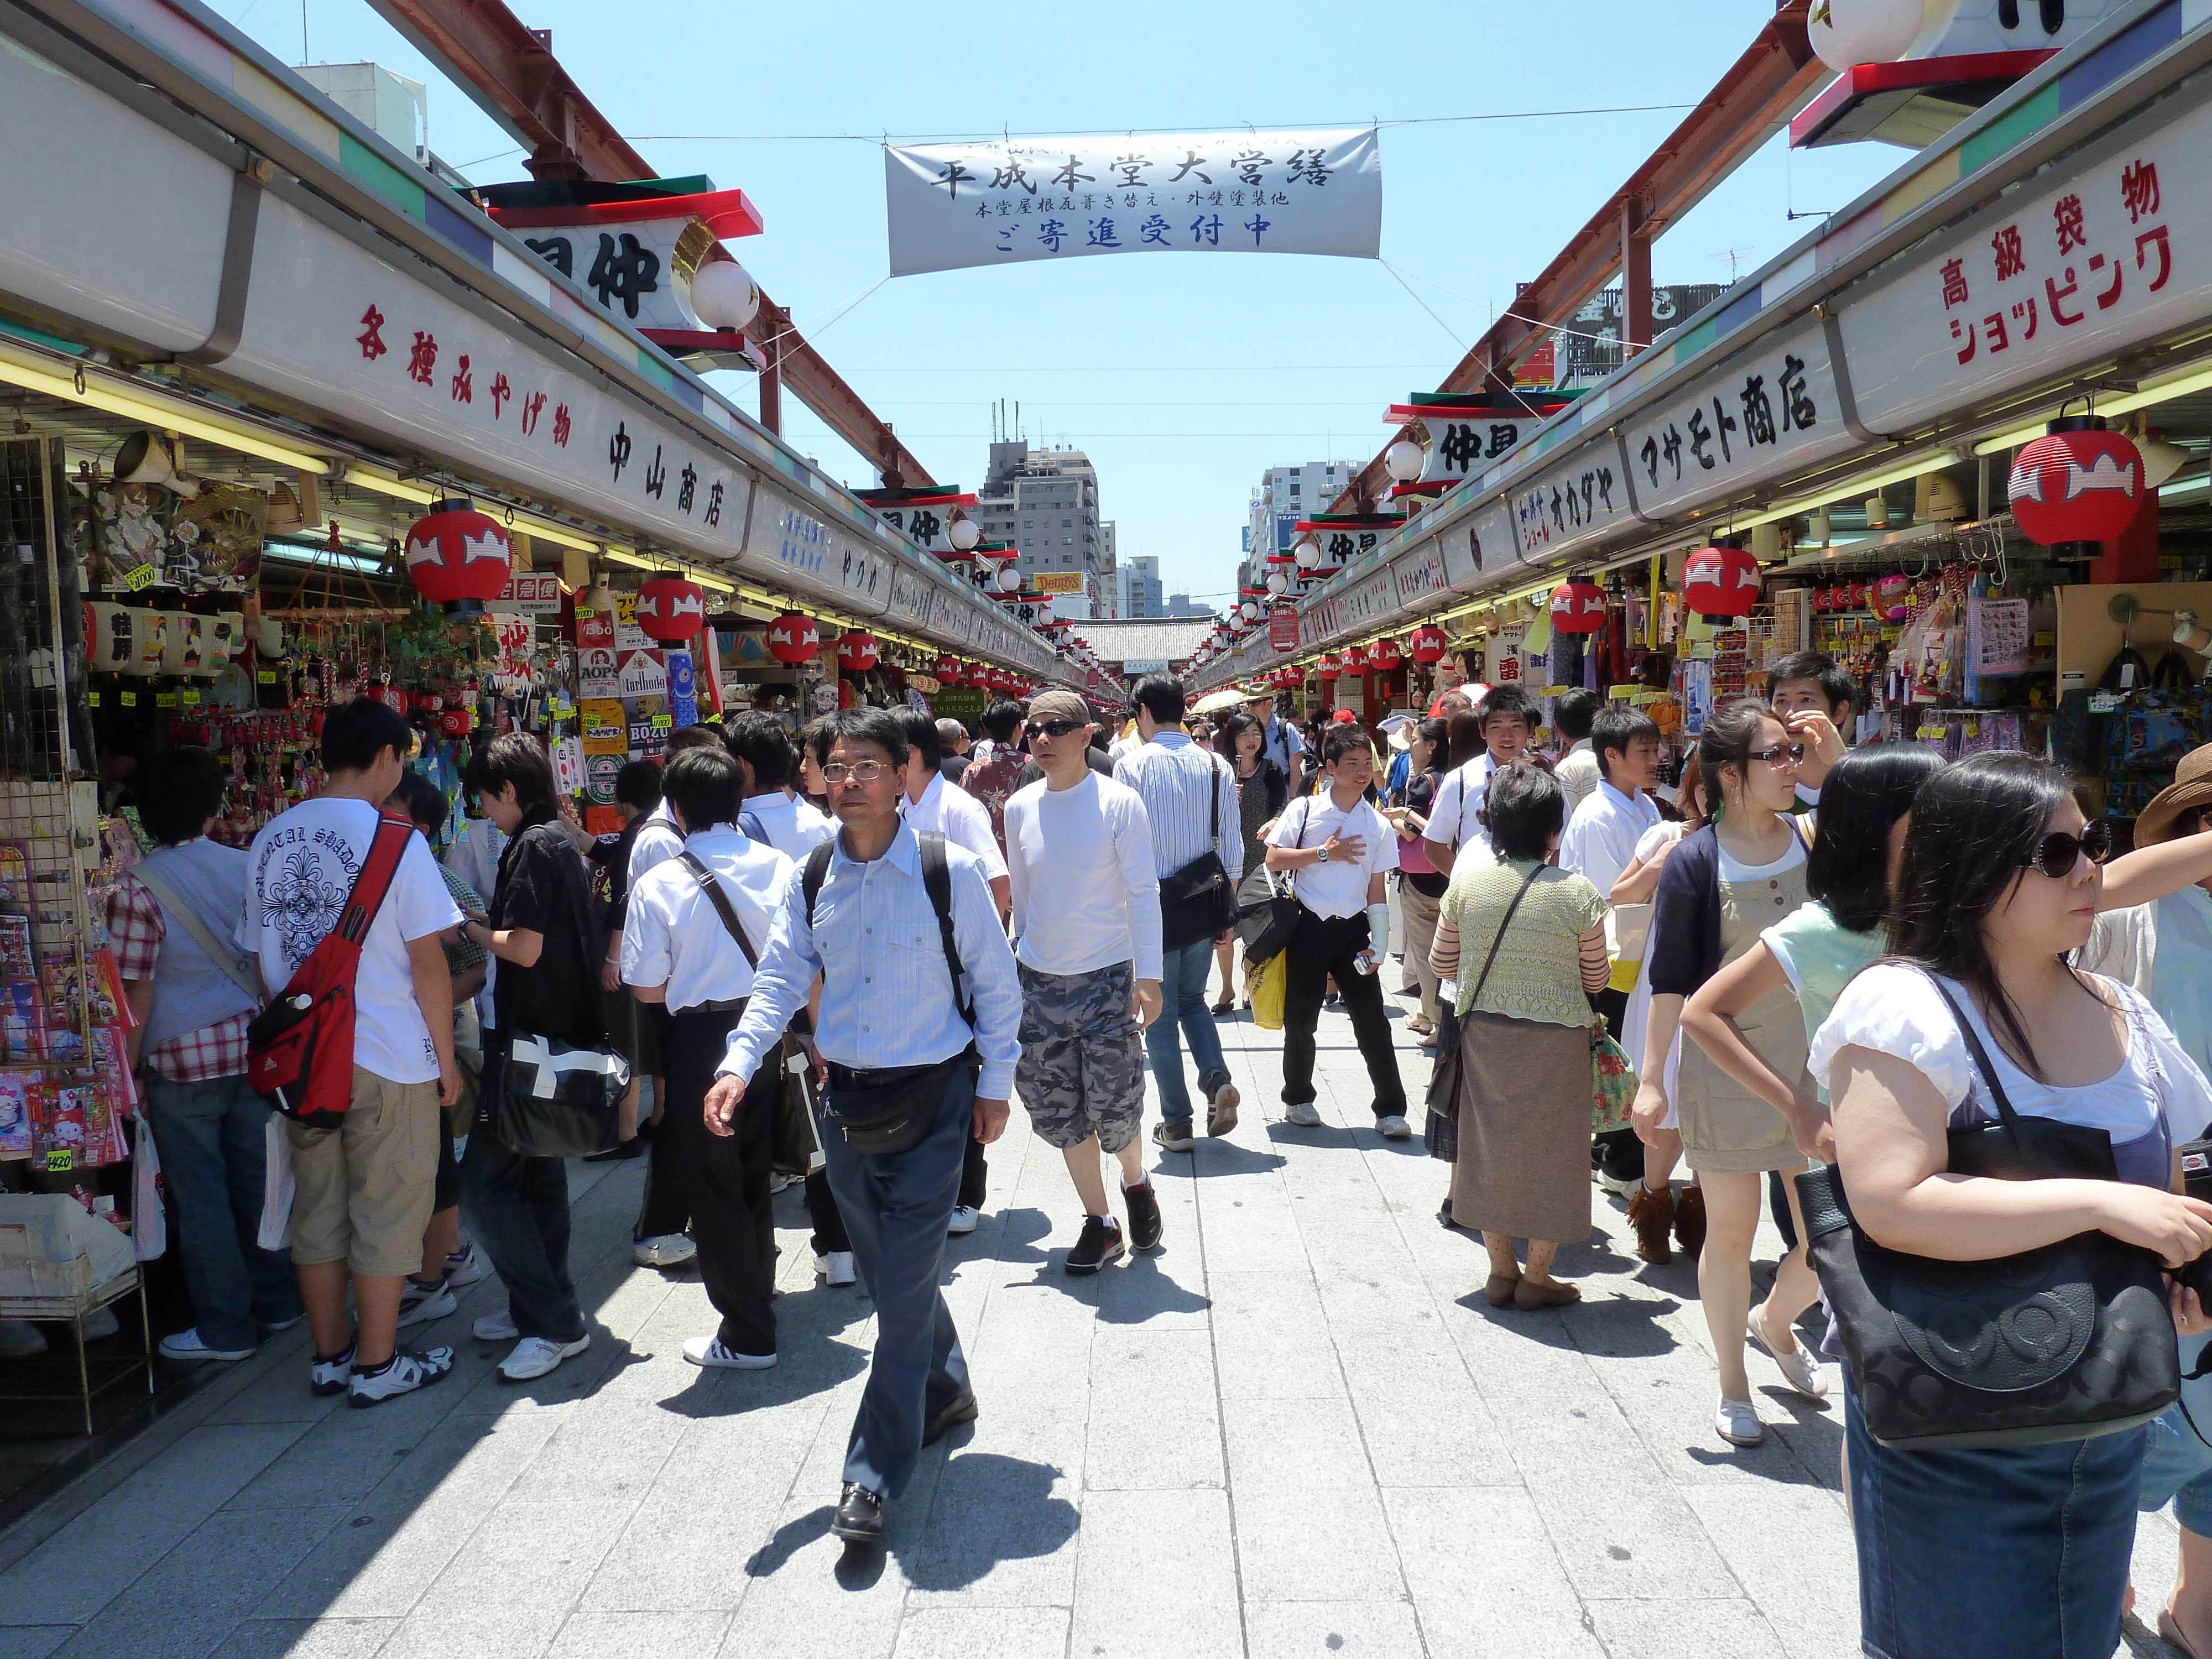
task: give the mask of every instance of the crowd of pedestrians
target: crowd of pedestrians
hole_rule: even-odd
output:
[[[929,1445],[981,1409],[940,1283],[946,1241],[979,1224],[987,1158],[1014,1104],[1066,1164],[1074,1195],[1060,1267],[1080,1276],[1167,1244],[1150,1160],[1237,1129],[1242,1103],[1218,1028],[1269,980],[1280,1001],[1283,1123],[1316,1127],[1316,1039],[1326,1006],[1347,1014],[1381,1138],[1414,1134],[1389,993],[1421,1042],[1425,1150],[1452,1167],[1441,1218],[1482,1242],[1481,1291],[1503,1316],[1574,1304],[1598,1285],[1560,1273],[1611,1194],[1650,1264],[1691,1254],[1717,1371],[1712,1433],[1729,1448],[1762,1443],[1751,1360],[1811,1402],[1839,1392],[1868,1651],[1887,1656],[2108,1651],[2118,1633],[2136,1510],[2178,1503],[2185,1570],[2160,1627],[2183,1651],[2212,1654],[2212,1449],[2185,1409],[1921,1445],[1894,1427],[1933,1396],[1833,1365],[1855,1337],[1845,1304],[1805,1324],[1832,1272],[1838,1186],[1863,1244],[2007,1283],[2000,1260],[2100,1232],[2178,1269],[2212,1244],[2212,1206],[2185,1193],[2179,1151],[2212,1127],[2212,749],[2189,757],[2123,857],[2046,762],[2009,753],[1948,764],[1917,746],[1846,747],[1853,687],[1826,659],[1802,657],[1708,717],[1676,786],[1662,787],[1662,734],[1643,714],[1575,692],[1547,710],[1518,685],[1462,685],[1372,731],[1346,718],[1304,733],[1260,697],[1197,736],[1177,680],[1142,678],[1118,734],[1070,691],[993,705],[975,732],[912,709],[840,711],[793,738],[766,713],[691,730],[617,779],[623,832],[595,845],[565,811],[542,744],[515,734],[484,744],[465,780],[477,810],[466,855],[432,856],[452,803],[408,769],[405,721],[369,699],[331,710],[322,734],[325,791],[269,823],[244,854],[211,842],[224,780],[211,756],[176,749],[149,761],[143,817],[158,848],[118,885],[110,915],[198,1324],[163,1344],[173,1359],[233,1360],[302,1316],[314,1338],[308,1385],[369,1407],[447,1376],[452,1346],[409,1344],[489,1269],[507,1294],[475,1334],[507,1343],[502,1379],[543,1377],[592,1341],[570,1268],[565,1158],[513,1129],[519,1066],[544,1067],[546,1046],[617,1060],[597,1158],[646,1161],[635,1258],[649,1269],[696,1264],[717,1321],[683,1346],[697,1366],[754,1371],[778,1364],[773,1193],[802,1182],[824,1291],[866,1286],[878,1331],[832,1529],[869,1545]],[[336,1123],[270,1121],[247,1077],[252,1020],[331,933],[369,866],[391,872],[360,929],[351,1086]],[[1952,1164],[1960,1133],[2014,1118],[2095,1133],[2112,1178],[1996,1180]],[[1596,1105],[1601,1036],[1617,1039],[1637,1077],[1626,1127]],[[2185,1361],[2212,1331],[2194,1291],[2170,1293]],[[1753,1260],[1763,1213],[1784,1240],[1768,1273]],[[289,1182],[294,1195],[273,1239],[264,1198]]]

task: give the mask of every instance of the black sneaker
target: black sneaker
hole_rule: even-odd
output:
[[[1127,1253],[1119,1224],[1110,1218],[1087,1216],[1079,1238],[1065,1260],[1064,1271],[1073,1277],[1096,1273],[1107,1263]]]
[[[1150,1181],[1124,1188],[1123,1191],[1128,1218],[1128,1231],[1131,1243],[1137,1251],[1148,1253],[1159,1247],[1163,1231],[1163,1218],[1156,1194]]]

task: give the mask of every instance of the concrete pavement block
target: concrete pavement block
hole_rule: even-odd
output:
[[[1077,1482],[1067,1470],[1046,1462],[971,1447],[952,1454],[939,1474],[926,1522],[902,1564],[917,1606],[946,1603],[1005,1607],[1068,1607],[1073,1601],[1080,1516],[1076,1505]]]
[[[602,1499],[635,1504],[650,1486],[685,1428],[683,1419],[655,1407],[593,1404],[568,1417],[539,1455],[522,1473],[507,1495],[509,1502],[568,1504]]]
[[[505,1501],[490,1512],[397,1629],[379,1659],[448,1659],[462,1652],[493,1659],[545,1654],[578,1596],[611,1547],[632,1506],[604,1498],[595,1501],[560,1504]]]
[[[1588,1604],[1598,1636],[1613,1653],[1638,1655],[1638,1659],[1787,1659],[1776,1632],[1759,1608],[1745,1600],[1593,1600]],[[1856,1642],[1820,1655],[1819,1659],[1846,1659]]]
[[[1389,1601],[1404,1598],[1406,1587],[1379,1495],[1372,1487],[1342,1487],[1313,1498],[1292,1485],[1248,1492],[1232,1489],[1243,1594],[1255,1601]]]
[[[1070,1609],[1066,1607],[957,1607],[926,1605],[909,1612],[902,1620],[892,1659],[1062,1659],[1067,1650]]]
[[[714,1659],[731,1619],[727,1613],[664,1610],[647,1612],[575,1612],[565,1621],[548,1652],[549,1659]]]
[[[396,1619],[252,1619],[239,1623],[208,1659],[374,1659],[399,1623]]]
[[[1085,1491],[1221,1486],[1224,1477],[1216,1392],[1213,1338],[1209,1331],[1102,1328],[1091,1344],[1090,1405],[1083,1481]]]
[[[1424,1652],[1414,1607],[1402,1601],[1252,1601],[1246,1607],[1247,1652],[1250,1659],[1395,1659]]]
[[[1856,1553],[1850,1546],[1849,1518],[1839,1497],[1831,1492],[1802,1486],[1747,1483],[1726,1488],[1702,1487],[1687,1490],[1683,1496],[1717,1550],[1778,1634],[1791,1659],[1820,1659],[1850,1653],[1857,1644],[1859,1607]],[[2144,1537],[2156,1529],[2138,1524],[2135,1582],[2140,1597],[2151,1597],[2154,1589],[2142,1568],[2158,1549]],[[1838,1522],[1843,1529],[1842,1547],[1838,1547]]]
[[[1376,1486],[1357,1414],[1351,1401],[1340,1397],[1285,1402],[1234,1396],[1223,1401],[1223,1425],[1231,1486],[1239,1499],[1248,1492],[1270,1494],[1279,1498],[1281,1487],[1333,1494],[1345,1489],[1372,1490]]]
[[[1223,1397],[1286,1401],[1342,1397],[1346,1387],[1333,1342],[1316,1327],[1290,1324],[1266,1314],[1218,1315],[1214,1323],[1216,1362]]]
[[[73,1625],[36,1625],[0,1626],[0,1659],[44,1659],[74,1635],[79,1627]]]
[[[1201,1488],[1170,1492],[1086,1493],[1069,1652],[1091,1659],[1157,1659],[1164,1653],[1183,1659],[1243,1659],[1244,1650],[1229,1499],[1224,1492]]]

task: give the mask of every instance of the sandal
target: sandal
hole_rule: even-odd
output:
[[[1492,1274],[1486,1280],[1484,1294],[1492,1305],[1501,1309],[1514,1304],[1521,1279],[1517,1277]]]
[[[1210,1012],[1216,1017],[1227,1016],[1234,1011],[1234,999],[1225,995],[1223,999],[1211,1006]]]

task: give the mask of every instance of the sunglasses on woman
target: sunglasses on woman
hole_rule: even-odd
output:
[[[2080,836],[2057,831],[2044,836],[2026,864],[2053,879],[2064,879],[2071,875],[2080,857],[2086,856],[2093,865],[2102,865],[2112,852],[2112,835],[2108,821],[2100,819],[2088,823]]]
[[[1807,751],[1804,744],[1780,744],[1764,750],[1753,751],[1747,758],[1777,768],[1801,763]]]

